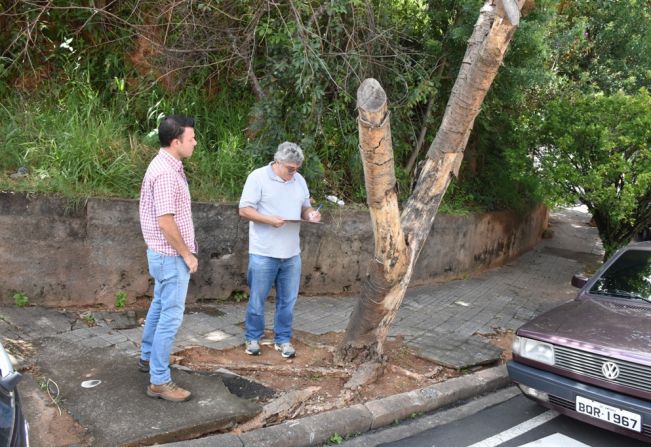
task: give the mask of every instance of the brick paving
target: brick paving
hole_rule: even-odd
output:
[[[489,344],[481,334],[490,334],[500,330],[512,330],[541,312],[573,298],[577,291],[570,286],[571,276],[599,263],[602,253],[596,229],[588,225],[589,215],[576,207],[553,212],[549,218],[554,237],[542,241],[532,250],[503,266],[465,279],[432,286],[417,287],[409,290],[390,331],[390,337],[402,336],[407,344],[419,351],[422,356],[448,366],[461,369],[491,362],[499,358],[500,350]],[[94,315],[99,325],[91,328],[78,327],[74,317],[62,311],[40,308],[25,308],[6,307],[0,309],[0,332],[6,338],[36,339],[47,336],[59,338],[85,347],[98,348],[112,346],[133,356],[137,356],[142,329],[122,313],[101,312]],[[188,311],[176,340],[175,351],[191,346],[203,346],[215,349],[228,349],[243,344],[243,323],[246,303],[221,303],[213,306],[219,312]],[[312,296],[299,298],[295,311],[294,329],[319,335],[344,331],[357,297]],[[273,304],[268,304],[266,315],[267,328],[273,326]]]

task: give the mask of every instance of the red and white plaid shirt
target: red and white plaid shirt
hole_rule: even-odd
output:
[[[162,148],[158,154],[151,162],[144,177],[141,189],[139,211],[141,227],[144,239],[148,248],[165,255],[178,256],[178,252],[168,243],[163,234],[158,223],[158,217],[168,214],[172,214],[185,244],[191,252],[197,253],[191,210],[191,199],[186,177],[184,173],[182,162],[171,155]]]

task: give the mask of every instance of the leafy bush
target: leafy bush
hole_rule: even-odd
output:
[[[17,1],[0,10],[0,40],[7,43],[0,66],[0,92],[7,98],[0,110],[0,131],[8,143],[0,148],[0,169],[9,175],[22,166],[29,168],[29,176],[16,180],[1,177],[0,187],[22,190],[55,192],[73,196],[106,196],[137,197],[143,171],[156,150],[155,128],[161,116],[175,112],[196,116],[198,148],[186,165],[194,199],[203,201],[236,200],[249,170],[268,162],[278,142],[295,141],[305,149],[306,159],[302,170],[316,199],[332,193],[350,202],[366,201],[362,166],[358,150],[355,102],[356,89],[364,78],[375,77],[381,82],[390,100],[392,136],[400,200],[407,199],[414,181],[413,163],[422,158],[437,129],[481,4],[478,0],[414,1],[389,2],[345,0],[268,3],[264,1],[176,2],[169,4],[151,0],[128,0],[94,8],[81,5],[73,8],[60,0],[31,6]],[[538,196],[529,171],[517,171],[527,153],[514,149],[518,142],[509,139],[524,112],[535,107],[537,94],[547,88],[551,72],[538,55],[548,55],[546,26],[555,10],[552,0],[540,0],[534,13],[524,21],[471,136],[469,156],[457,186],[445,199],[455,209],[522,208]],[[28,36],[19,23],[35,23],[34,34]],[[420,153],[414,151],[422,129],[427,129]],[[491,170],[498,166],[503,175],[493,180]]]
[[[549,196],[559,201],[579,201],[587,206],[592,214],[608,256],[651,224],[651,96],[646,89],[641,89],[636,95],[627,95],[621,92],[611,96],[597,95],[580,95],[568,98],[560,98],[550,103],[539,123],[538,136],[535,153],[541,178],[545,182]]]

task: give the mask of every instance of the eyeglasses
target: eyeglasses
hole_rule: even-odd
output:
[[[289,173],[293,173],[299,170],[301,166],[292,166],[287,164],[283,164]]]

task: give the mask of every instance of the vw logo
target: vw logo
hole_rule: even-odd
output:
[[[602,366],[602,373],[604,377],[610,380],[612,380],[616,379],[619,375],[620,371],[618,365],[612,362],[605,362]]]

